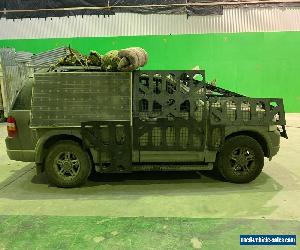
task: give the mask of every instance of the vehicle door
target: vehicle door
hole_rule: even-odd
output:
[[[204,160],[204,153],[206,137],[206,116],[207,116],[205,88],[205,76],[204,71],[135,71],[133,77],[133,160],[137,162],[200,162]]]

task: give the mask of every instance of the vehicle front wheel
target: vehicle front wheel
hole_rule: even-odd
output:
[[[256,140],[251,137],[242,135],[230,138],[226,140],[219,154],[217,161],[217,167],[222,176],[228,181],[235,183],[246,183],[250,182],[256,178],[261,172],[264,164],[264,154],[261,146]]]
[[[78,143],[71,141],[61,141],[51,147],[45,161],[45,171],[48,179],[50,183],[56,186],[61,187],[76,187],[84,184],[90,174],[92,165],[89,156],[82,148]]]

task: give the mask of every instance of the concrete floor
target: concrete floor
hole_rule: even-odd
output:
[[[271,225],[269,230],[277,225],[278,233],[281,225],[283,232],[300,235],[300,158],[300,114],[287,114],[287,124],[288,140],[282,139],[279,154],[275,156],[271,162],[266,160],[263,172],[256,180],[248,184],[240,185],[223,182],[214,179],[205,173],[188,172],[168,173],[142,173],[115,175],[100,175],[84,187],[72,189],[61,189],[48,185],[45,176],[35,174],[34,164],[10,161],[6,155],[4,139],[6,135],[5,123],[0,125],[0,215],[4,216],[3,221],[14,221],[15,216],[32,216],[38,218],[45,216],[56,218],[56,216],[76,216],[81,219],[87,216],[101,216],[101,218],[130,217],[155,217],[205,219],[230,220],[240,224],[242,219],[246,224],[254,220],[262,220]],[[190,248],[196,248],[200,244],[197,239],[188,243]],[[238,234],[234,246],[230,245],[228,249],[238,249]],[[14,246],[13,241],[8,245],[4,242],[2,247],[4,250],[8,246]],[[1,248],[1,230],[0,225],[0,250]],[[113,249],[108,244],[106,249]],[[256,233],[259,231],[249,232],[247,233]],[[122,247],[114,249],[126,249]],[[253,230],[259,229],[254,226]]]

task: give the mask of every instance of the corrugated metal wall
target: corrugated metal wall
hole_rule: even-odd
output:
[[[188,34],[219,33],[254,32],[283,31],[300,31],[300,8],[291,8],[271,7],[269,8],[238,8],[224,9],[224,14],[221,16],[193,16],[188,18],[184,15],[152,15],[130,14],[125,13],[107,17],[102,16],[66,17],[60,18],[12,20],[0,19],[0,39],[30,38],[85,37],[100,37],[123,36],[146,35]]]

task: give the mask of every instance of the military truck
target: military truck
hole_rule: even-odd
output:
[[[252,98],[208,84],[205,79],[205,71],[165,70],[122,72],[98,72],[94,69],[85,69],[74,67],[62,68],[53,72],[35,73],[34,78],[30,79],[17,96],[7,121],[8,136],[6,142],[8,156],[13,160],[36,163],[38,173],[45,172],[49,182],[59,187],[76,187],[84,184],[92,171],[103,173],[119,173],[139,171],[188,171],[211,170],[221,175],[224,180],[235,183],[247,183],[253,180],[261,173],[264,163],[264,157],[271,159],[279,150],[281,136],[287,138],[285,127],[285,116],[283,100],[279,98]]]

